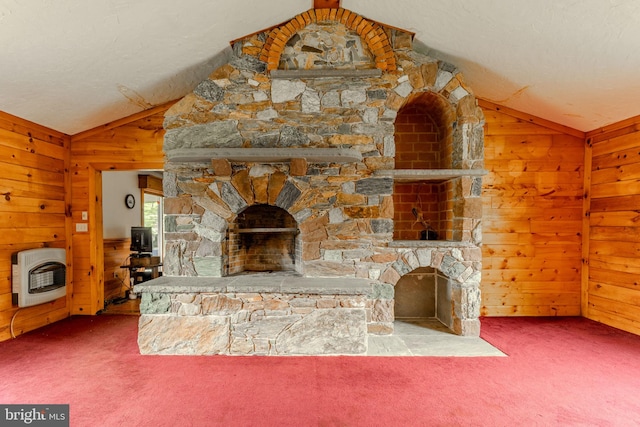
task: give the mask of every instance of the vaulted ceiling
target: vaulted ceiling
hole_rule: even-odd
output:
[[[217,67],[226,62],[230,41],[281,23],[314,6],[312,0],[259,1],[171,0],[0,0],[0,110],[68,134],[74,134],[184,96]],[[633,0],[341,0],[341,6],[373,20],[414,32],[417,49],[457,66],[476,96],[580,130],[587,131],[640,114],[640,2]]]

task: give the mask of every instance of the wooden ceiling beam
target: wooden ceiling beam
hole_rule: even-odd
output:
[[[340,0],[314,0],[314,9],[336,9],[340,8]]]

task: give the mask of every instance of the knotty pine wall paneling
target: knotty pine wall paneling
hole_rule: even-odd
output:
[[[591,132],[586,135],[591,148],[591,187],[588,214],[589,237],[588,244],[588,263],[584,291],[585,317],[640,335],[640,116]]]
[[[126,292],[130,287],[130,279],[128,270],[120,267],[127,264],[130,252],[131,239],[127,238],[115,239],[104,239],[104,247],[103,251],[104,257],[104,278],[105,284],[104,289],[104,297],[105,303],[111,300],[120,298],[126,296]]]
[[[162,170],[164,165],[163,141],[164,133],[163,126],[164,112],[174,103],[169,103],[76,135],[71,136],[71,194],[74,222],[80,220],[81,211],[87,211],[89,215],[88,232],[73,232],[75,285],[73,303],[71,309],[72,314],[95,314],[104,308],[105,298],[105,274],[104,241],[102,235],[102,227],[101,172],[123,170]],[[111,297],[109,288],[106,296]]]
[[[558,316],[581,315],[581,277],[582,259],[581,244],[583,209],[584,150],[584,134],[568,128],[484,101],[479,101],[486,117],[485,136],[485,167],[489,172],[483,179],[483,252],[482,303],[481,314],[487,316]]]
[[[486,316],[515,315],[580,315],[582,301],[586,317],[640,334],[640,291],[635,278],[640,271],[640,218],[639,162],[635,158],[640,150],[640,118],[588,133],[589,149],[585,151],[585,134],[480,100],[486,117],[485,140],[485,168],[490,172],[483,180],[483,251],[482,314]],[[162,120],[170,104],[70,137],[0,112],[0,212],[0,340],[10,339],[10,322],[18,308],[11,305],[10,256],[14,251],[46,246],[67,247],[69,298],[25,309],[15,316],[14,328],[17,335],[74,314],[94,314],[103,308],[105,295],[104,282],[104,245],[97,220],[101,220],[100,182],[102,170],[162,169],[163,164],[162,141]],[[588,218],[585,267],[586,283],[581,287],[583,217]],[[76,232],[73,223],[82,222],[81,211],[89,211],[89,232]],[[591,164],[589,177],[585,173],[585,152]],[[585,191],[585,178],[591,178],[592,186]]]
[[[5,113],[0,112],[0,342],[69,316],[73,282],[70,231],[71,225],[68,207],[70,203],[68,195],[69,181],[69,136]],[[67,297],[36,306],[20,308],[12,304],[11,256],[14,252],[43,247],[65,248],[67,252]]]
[[[491,172],[484,178],[483,261],[483,315],[580,315],[581,238],[584,146],[584,134],[482,101],[487,119],[485,148],[486,168]],[[168,106],[146,117],[114,124],[72,137],[73,191],[74,212],[89,209],[90,220],[98,214],[97,206],[91,206],[96,192],[91,176],[100,170],[162,169],[162,117]],[[102,250],[91,252],[89,248],[93,228],[90,224],[90,233],[74,233],[74,243],[77,247],[76,291],[73,312],[90,314],[103,308],[104,301],[104,276],[92,278],[92,271],[104,272]]]

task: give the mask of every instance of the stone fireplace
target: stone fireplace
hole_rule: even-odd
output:
[[[483,173],[483,115],[457,68],[414,51],[412,33],[368,20],[352,11],[341,9],[310,9],[282,25],[235,41],[230,59],[165,114],[165,240],[164,277],[136,286],[142,295],[139,343],[142,353],[165,354],[364,354],[369,334],[393,334],[395,285],[412,272],[433,275],[438,305],[430,313],[457,334],[479,336],[481,253],[481,177]]]

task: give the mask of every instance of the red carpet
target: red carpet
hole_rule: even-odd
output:
[[[0,344],[0,404],[70,404],[71,426],[511,426],[640,426],[640,337],[580,318],[484,318],[482,325],[484,338],[510,356],[499,358],[367,357],[241,357],[139,356],[136,344],[137,316],[74,317]]]

